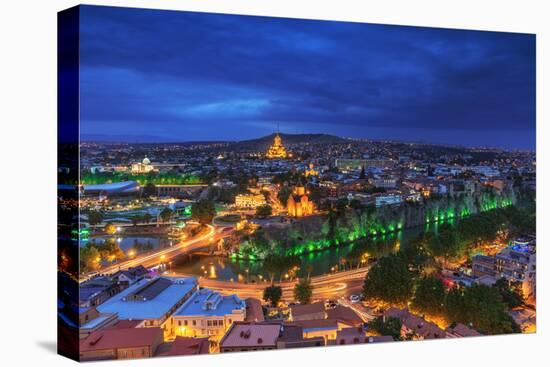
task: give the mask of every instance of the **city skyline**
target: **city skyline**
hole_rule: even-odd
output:
[[[82,6],[80,18],[80,57],[81,102],[80,127],[83,140],[147,142],[232,141],[253,139],[275,132],[278,123],[282,133],[322,133],[359,139],[394,140],[469,146],[485,146],[535,150],[535,35],[277,18]]]
[[[57,315],[59,353],[79,361],[150,358],[270,350],[537,333],[537,157],[535,147],[535,35],[92,6],[83,5],[59,12],[58,84],[57,255],[58,288]]]

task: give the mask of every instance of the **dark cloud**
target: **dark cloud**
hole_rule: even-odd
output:
[[[401,138],[405,130],[409,139],[448,143],[447,135],[452,134],[461,139],[458,143],[533,148],[535,125],[535,36],[531,35],[274,18],[84,6],[81,15],[81,129],[84,134],[105,134],[108,127],[111,134],[141,136],[148,135],[179,140],[248,138],[270,132],[278,121],[288,131],[323,132],[347,136]]]

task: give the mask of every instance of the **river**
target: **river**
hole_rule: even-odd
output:
[[[177,257],[172,261],[171,270],[180,273],[207,277],[212,279],[257,282],[269,278],[269,274],[263,267],[262,262],[215,256],[197,256],[182,255]],[[312,276],[326,274],[337,270],[342,259],[353,249],[354,242],[320,251],[310,253],[300,256],[301,263],[296,273],[298,277],[306,276],[310,269]],[[369,247],[369,256],[379,257],[404,248],[410,239],[425,231],[437,231],[438,224],[429,224],[422,226],[410,227],[391,234],[376,238],[373,245]]]

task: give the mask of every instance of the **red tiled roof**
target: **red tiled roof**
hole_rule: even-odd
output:
[[[363,324],[363,321],[359,315],[354,311],[350,308],[342,305],[338,305],[333,309],[327,310],[327,315],[328,319],[332,319],[341,320],[351,324],[355,326],[359,326]]]
[[[184,355],[209,354],[209,343],[208,338],[194,338],[177,336],[170,346],[169,350],[163,353],[159,354],[159,356],[170,356]]]
[[[308,304],[291,306],[290,308],[293,316],[301,316],[309,314],[313,314],[318,313],[325,312],[324,302],[318,302],[316,303]]]
[[[444,338],[446,334],[445,335],[445,331],[440,328],[434,323],[427,321],[423,318],[419,316],[413,314],[409,312],[407,308],[400,309],[394,308],[390,308],[384,312],[384,317],[395,317],[399,318],[404,326],[413,332],[417,335],[421,336],[426,339],[437,338]]]
[[[476,330],[465,325],[460,323],[458,323],[452,328],[450,327],[446,329],[446,331],[452,334],[457,335],[463,337],[477,336],[481,336],[482,334],[477,331]]]
[[[128,329],[135,328],[144,321],[142,320],[119,320],[119,321],[112,325],[106,328],[107,329]]]
[[[221,341],[220,345],[222,348],[227,347],[242,347],[269,346],[274,347],[281,331],[281,324],[277,323],[259,323],[235,322],[233,324]]]
[[[343,328],[337,332],[336,343],[339,344],[351,344],[366,343],[366,338],[365,333],[362,328],[354,327],[350,327],[348,328]]]
[[[338,320],[330,319],[314,319],[312,320],[300,320],[287,323],[290,325],[295,325],[300,326],[306,331],[309,329],[338,329]]]
[[[143,328],[117,329],[115,328],[96,331],[86,338],[80,341],[80,352],[95,351],[100,350],[126,348],[141,347],[148,347],[153,345],[156,340],[162,340],[163,332],[161,328]]]

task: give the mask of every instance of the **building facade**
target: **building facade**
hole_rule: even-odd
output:
[[[287,156],[286,148],[282,145],[282,140],[279,134],[277,133],[274,138],[273,144],[270,146],[266,154],[266,157],[272,159],[277,159],[286,158]]]
[[[186,301],[173,315],[172,330],[172,334],[177,336],[196,337],[216,337],[221,338],[234,322],[244,321],[246,317],[246,306],[245,302],[235,295],[227,296],[222,295],[209,289],[201,289]]]
[[[303,186],[296,186],[287,201],[287,211],[289,216],[300,217],[314,214],[315,204],[311,201],[310,201],[306,191]]]
[[[260,193],[261,194],[240,194],[236,196],[235,201],[235,205],[240,208],[254,208],[268,204],[267,203],[264,195]]]

